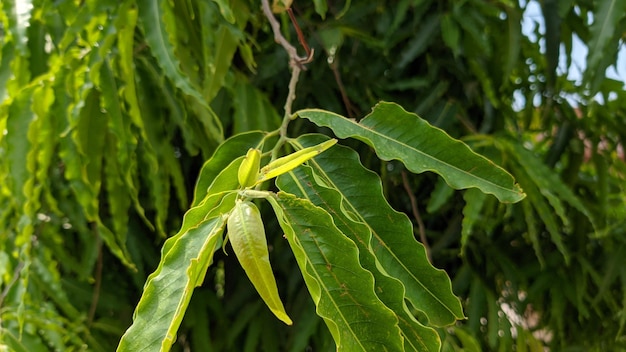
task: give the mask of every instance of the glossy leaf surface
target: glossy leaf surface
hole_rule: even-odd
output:
[[[358,250],[354,242],[343,235],[341,231],[334,225],[332,217],[324,210],[315,206],[309,201],[281,192],[278,196],[268,198],[277,215],[278,219],[297,261],[311,296],[317,307],[317,312],[325,321],[340,351],[402,350],[402,340],[397,326],[398,321],[393,312],[382,303],[374,293],[375,289],[373,275],[360,265]]]
[[[237,201],[233,210],[228,219],[228,237],[238,260],[252,283],[261,297],[273,313],[282,321],[288,325],[293,323],[285,311],[279,295],[276,283],[269,260],[269,255],[265,231],[259,210],[254,204],[248,201]]]
[[[375,106],[372,112],[358,123],[331,112],[314,109],[297,111],[298,116],[309,119],[317,125],[331,128],[336,135],[341,138],[353,137],[366,143],[375,149],[378,156],[384,160],[400,160],[411,172],[420,173],[426,171],[437,172],[452,188],[461,189],[475,187],[486,193],[493,194],[501,201],[516,202],[523,199],[524,195],[520,188],[515,184],[512,176],[489,160],[475,153],[465,144],[452,138],[442,130],[432,126],[414,114],[409,113],[397,104],[382,102]]]
[[[289,173],[279,177],[277,181],[279,188],[287,192],[291,192],[299,197],[307,198],[314,204],[326,210],[332,217],[339,230],[356,244],[359,250],[359,259],[364,268],[373,274],[376,288],[375,292],[381,301],[398,316],[398,327],[404,339],[404,351],[439,351],[440,342],[438,334],[432,329],[428,328],[421,324],[409,313],[405,303],[405,288],[401,281],[386,274],[384,270],[379,269],[380,264],[369,244],[372,237],[371,230],[366,224],[353,220],[344,209],[348,206],[347,201],[335,188],[323,185],[319,179],[319,175],[314,175],[312,169],[306,166],[302,166]]]
[[[224,216],[218,216],[203,221],[188,230],[167,240],[172,243],[170,251],[164,252],[157,270],[149,276],[141,299],[135,311],[133,325],[125,332],[116,351],[168,351],[176,338],[176,333],[189,303],[194,287],[200,284],[207,266],[211,262],[214,251],[223,231],[226,220]]]
[[[372,233],[371,238],[360,239],[366,242],[369,249],[376,256],[377,266],[382,268],[384,273],[401,281],[405,288],[406,299],[416,308],[426,314],[431,324],[438,326],[444,326],[464,317],[460,302],[451,291],[451,283],[445,272],[434,268],[429,262],[422,244],[415,240],[410,220],[403,214],[397,212],[391,208],[383,196],[381,182],[377,175],[364,168],[360,162],[357,154],[345,147],[335,146],[309,162],[316,177],[317,183],[336,190],[342,196],[343,201],[339,209],[356,221],[365,224]],[[308,135],[297,139],[303,146],[319,143],[320,135]],[[336,208],[331,208],[327,205],[320,205],[332,213],[337,212]],[[310,187],[306,181],[301,187]]]

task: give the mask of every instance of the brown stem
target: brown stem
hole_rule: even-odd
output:
[[[425,231],[425,227],[423,222],[418,208],[417,201],[412,189],[411,189],[406,171],[402,171],[402,177],[404,189],[405,189],[410,200],[413,215],[418,225],[420,239],[425,249],[428,259],[432,263],[431,251],[426,237]]]

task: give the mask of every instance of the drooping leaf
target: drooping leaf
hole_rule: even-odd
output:
[[[402,350],[402,340],[397,329],[398,319],[377,297],[374,292],[375,288],[373,276],[359,264],[358,250],[354,242],[346,237],[333,223],[332,217],[324,210],[313,205],[310,201],[281,192],[277,195],[268,198],[277,215],[279,222],[292,249],[312,298],[317,307],[317,312],[325,321],[335,341],[338,351],[351,351]]]
[[[536,213],[544,224],[553,242],[564,258],[566,263],[569,263],[570,259],[570,255],[564,242],[563,235],[564,235],[559,226],[558,221],[549,204],[542,195],[541,189],[537,187],[537,185],[532,178],[528,176],[525,170],[518,166],[513,166],[513,170],[518,178],[519,181],[526,191],[528,195],[528,202],[530,202]]]
[[[226,220],[224,216],[217,216],[202,221],[184,232],[178,234],[167,241],[172,243],[169,251],[164,252],[158,267],[148,278],[142,297],[137,306],[133,318],[133,323],[123,336],[117,348],[118,352],[131,351],[168,351],[176,338],[176,333],[189,303],[194,287],[201,284],[200,278],[204,277],[206,268],[211,261],[225,224]]]
[[[10,185],[12,194],[15,202],[21,206],[26,200],[23,189],[26,181],[29,177],[26,163],[29,149],[29,144],[27,136],[30,124],[36,116],[31,109],[33,89],[29,89],[22,92],[12,103],[8,110],[8,115],[6,121],[6,136],[2,139],[6,144],[6,156],[8,163],[8,170],[12,176]]]
[[[466,203],[465,207],[463,209],[463,215],[461,237],[461,255],[464,255],[466,246],[473,231],[475,225],[478,221],[481,214],[481,210],[485,202],[486,195],[478,190],[476,189],[467,189],[464,194],[464,199]]]
[[[233,55],[234,55],[237,48],[238,41],[229,26],[221,25],[215,34],[215,52],[211,55],[214,61],[210,63],[208,70],[209,77],[205,81],[205,95],[207,100],[210,101],[215,97],[220,89],[224,84],[224,79],[232,62]],[[210,30],[215,33],[215,28]],[[205,55],[209,55],[209,53],[205,51]]]
[[[7,28],[8,32],[13,38],[15,46],[20,55],[28,56],[28,49],[27,44],[29,39],[27,34],[27,30],[32,16],[31,12],[34,8],[33,4],[31,0],[22,1],[14,0],[8,0],[3,5],[4,12],[9,15],[9,28]]]
[[[591,36],[587,58],[587,69],[585,72],[586,79],[589,81],[596,76],[604,76],[604,72],[610,63],[604,60],[611,44],[615,36],[619,34],[614,30],[619,27],[619,23],[623,18],[623,11],[626,7],[626,0],[606,0],[597,2],[598,7],[596,12],[593,15],[593,23],[590,28]],[[593,84],[590,94],[594,94],[599,84]]]
[[[365,223],[373,234],[369,244],[370,249],[375,255],[378,262],[386,274],[400,280],[406,289],[406,298],[413,306],[427,315],[430,323],[437,326],[448,325],[464,317],[459,299],[452,293],[450,280],[444,271],[436,269],[429,263],[423,245],[415,240],[412,224],[406,216],[393,210],[383,196],[381,181],[377,175],[363,167],[356,152],[341,146],[335,146],[310,161],[309,165],[313,168],[315,175],[329,186],[337,190],[345,200],[342,207],[355,221]],[[298,142],[305,146],[314,145],[323,140],[318,134],[299,137]]]
[[[208,121],[206,121],[214,139],[220,143],[223,138],[223,129],[220,121],[208,104],[205,97],[201,94],[198,88],[194,86],[189,77],[184,74],[180,67],[180,61],[175,52],[174,47],[171,41],[176,26],[171,2],[164,0],[138,0],[139,16],[145,34],[146,40],[165,75],[180,89],[186,94],[192,97],[197,105],[198,112],[208,115]]]
[[[228,233],[228,237],[239,262],[257,291],[263,300],[267,305],[275,316],[286,324],[291,326],[292,322],[286,312],[279,295],[275,278],[269,260],[269,255],[264,227],[259,210],[254,204],[248,201],[237,201],[227,223]]]
[[[495,195],[500,201],[517,202],[525,196],[510,174],[487,159],[475,153],[465,144],[452,138],[442,130],[432,126],[415,114],[409,113],[396,104],[383,102],[375,106],[372,113],[358,123],[333,113],[316,109],[300,110],[297,115],[310,120],[318,125],[331,128],[336,135],[341,138],[353,137],[362,141],[373,147],[380,158],[384,160],[400,159],[410,171],[417,173],[432,171],[442,176],[451,187],[458,189],[475,187],[486,193]]]
[[[313,0],[313,1],[315,8],[316,13],[318,14],[324,19],[328,10],[327,0]]]
[[[235,17],[231,8],[229,4],[229,1],[223,0],[213,0],[219,7],[221,15],[231,24],[235,23]]]
[[[267,97],[250,83],[246,78],[241,75],[237,74],[234,82],[228,87],[233,97],[233,103],[234,113],[233,115],[234,133],[240,133],[255,130],[260,130],[269,131],[277,129],[280,125],[280,118],[278,114]]]
[[[502,144],[506,147],[517,160],[517,161],[536,185],[538,189],[550,203],[556,213],[562,220],[567,227],[569,221],[561,203],[564,201],[579,211],[586,216],[595,229],[595,219],[591,213],[578,197],[559,177],[556,173],[547,166],[536,156],[530,151],[524,148],[521,144],[506,140],[501,139]]]
[[[440,346],[439,336],[435,331],[422,325],[410,314],[405,302],[405,288],[399,280],[388,275],[379,269],[380,265],[369,246],[372,236],[371,230],[367,225],[351,219],[346,211],[341,211],[347,207],[345,198],[331,185],[323,185],[319,177],[314,175],[311,168],[307,166],[302,166],[285,175],[280,176],[277,180],[277,184],[281,190],[309,200],[315,205],[320,207],[327,211],[332,217],[339,230],[353,241],[359,249],[359,259],[364,268],[373,274],[375,282],[375,292],[381,301],[397,315],[399,321],[398,326],[404,339],[404,351],[438,351]]]

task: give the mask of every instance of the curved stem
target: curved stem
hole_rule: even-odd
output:
[[[291,76],[288,88],[288,93],[284,107],[284,114],[281,126],[279,130],[280,137],[272,151],[272,160],[276,159],[280,149],[287,139],[287,130],[289,123],[293,118],[292,107],[296,97],[296,91],[297,85],[302,68],[301,63],[310,61],[310,57],[303,58],[298,56],[296,48],[288,42],[286,38],[282,34],[280,28],[280,24],[273,15],[268,0],[262,0],[262,6],[264,14],[268,19],[274,33],[274,37],[276,42],[283,46],[289,57],[289,65],[291,69]]]

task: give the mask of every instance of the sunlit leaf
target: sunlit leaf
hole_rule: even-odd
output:
[[[362,141],[373,147],[381,159],[386,160],[396,159],[402,161],[410,171],[417,173],[432,171],[442,176],[451,187],[458,189],[477,187],[483,192],[495,195],[500,201],[517,202],[525,196],[510,174],[487,159],[475,153],[465,144],[452,138],[445,132],[429,124],[414,114],[407,112],[396,104],[383,102],[375,106],[372,113],[358,123],[333,113],[315,109],[303,110],[296,113],[301,117],[306,118],[321,126],[330,127],[339,138],[353,137]]]
[[[216,176],[237,157],[245,155],[250,148],[259,148],[263,140],[265,133],[257,131],[235,135],[224,142],[218,147],[210,159],[205,162],[201,170],[195,187],[194,198],[192,205],[196,205],[206,196],[208,187],[210,186]],[[237,179],[236,173],[235,180]]]
[[[450,324],[464,317],[459,299],[452,293],[450,280],[444,271],[436,269],[429,263],[423,245],[415,240],[410,220],[404,215],[393,210],[383,196],[381,183],[379,177],[363,167],[356,153],[344,147],[335,146],[309,162],[319,180],[340,193],[344,199],[341,209],[347,212],[351,218],[368,226],[372,234],[369,246],[385,274],[400,280],[406,289],[405,295],[409,302],[428,316],[430,324],[441,326]],[[302,137],[297,140],[305,146],[314,145],[320,141],[320,136],[311,135]]]
[[[422,325],[409,313],[405,303],[405,288],[399,280],[392,277],[379,269],[380,264],[372,252],[369,245],[372,235],[370,228],[365,224],[352,220],[346,212],[341,210],[346,207],[345,200],[337,190],[319,183],[309,167],[303,166],[278,178],[277,182],[280,189],[295,194],[296,196],[309,199],[312,203],[325,209],[332,217],[339,230],[352,240],[359,249],[359,259],[364,268],[373,274],[376,288],[375,292],[381,301],[397,315],[399,321],[398,326],[404,339],[404,351],[438,351],[440,343],[437,333],[433,330]]]
[[[342,233],[333,223],[332,217],[325,211],[315,206],[311,202],[280,192],[278,196],[269,198],[282,228],[295,256],[312,298],[317,307],[317,312],[325,321],[340,351],[402,350],[402,341],[397,326],[398,321],[394,314],[375,295],[374,280],[371,273],[361,267],[358,257],[358,250],[354,242],[346,237]]]
[[[117,347],[117,351],[151,351],[155,350],[168,351],[176,338],[176,334],[190,300],[194,287],[200,284],[199,278],[204,277],[206,267],[211,261],[226,220],[222,215],[202,221],[188,230],[168,239],[172,243],[170,251],[164,252],[158,267],[148,278],[142,297],[137,306],[133,318],[133,325],[126,331]]]
[[[248,201],[237,201],[233,210],[228,219],[228,237],[239,262],[257,291],[275,316],[289,326],[293,323],[285,311],[279,295],[276,283],[269,260],[269,255],[266,237],[264,227],[259,210],[254,204]]]

